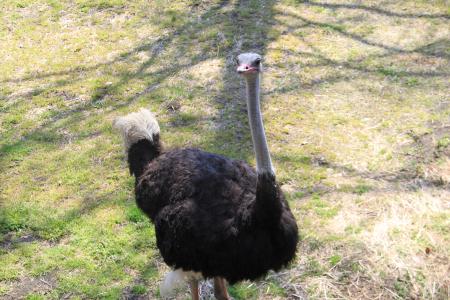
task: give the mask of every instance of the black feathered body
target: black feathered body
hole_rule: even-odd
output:
[[[225,157],[195,149],[177,149],[160,154],[160,147],[152,146],[152,157],[143,157],[147,143],[137,143],[130,148],[129,155],[130,169],[132,173],[140,175],[136,177],[135,193],[138,206],[149,216],[155,225],[157,245],[166,263],[171,267],[201,272],[205,278],[217,276],[225,277],[231,284],[241,280],[259,278],[271,270],[278,270],[293,259],[298,239],[298,235],[296,222],[282,193],[273,176],[268,174],[257,174],[255,170],[244,162],[229,159]]]

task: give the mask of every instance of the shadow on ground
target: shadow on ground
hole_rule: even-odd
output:
[[[394,58],[398,55],[417,55],[424,58],[440,59],[448,62],[450,58],[448,51],[450,41],[446,37],[411,49],[407,49],[355,33],[341,26],[339,20],[327,22],[316,21],[302,13],[282,12],[275,10],[276,2],[271,0],[257,1],[222,1],[209,7],[191,7],[193,13],[200,12],[198,16],[171,27],[163,36],[142,43],[108,61],[90,66],[79,66],[70,70],[29,75],[19,78],[4,79],[0,84],[19,84],[29,82],[42,83],[40,88],[9,94],[6,98],[9,104],[2,106],[2,111],[7,111],[12,107],[35,96],[54,93],[75,104],[56,111],[40,125],[17,136],[13,135],[14,128],[7,132],[9,138],[0,142],[0,169],[15,169],[21,162],[10,159],[15,150],[30,147],[36,144],[57,148],[69,138],[76,140],[91,138],[102,133],[98,130],[69,137],[64,133],[64,129],[99,114],[106,116],[114,111],[125,108],[143,99],[151,99],[153,93],[158,92],[165,81],[177,76],[190,67],[217,58],[226,60],[221,71],[222,86],[212,90],[210,99],[217,108],[212,117],[213,123],[212,136],[193,146],[215,149],[222,154],[232,153],[234,158],[248,160],[253,157],[246,112],[243,81],[234,72],[234,58],[239,52],[252,51],[265,55],[272,50],[280,51],[286,56],[311,58],[316,61],[297,64],[295,68],[330,67],[337,71],[309,80],[300,79],[264,90],[263,97],[278,96],[303,90],[313,90],[324,84],[329,84],[351,80],[355,75],[343,71],[356,72],[357,76],[382,75],[398,78],[447,78],[450,74],[447,69],[427,70],[411,70],[403,67],[387,69],[381,67],[361,64],[366,59]],[[312,43],[302,38],[302,30],[319,28],[326,30],[362,45],[380,50],[380,54],[369,54],[362,58],[353,58],[338,60],[324,53]],[[418,177],[409,171],[393,173],[364,172],[326,160],[320,159],[311,161],[312,168],[330,168],[349,176],[392,183],[388,188],[398,184],[416,188],[424,185],[447,189],[448,185],[441,186],[435,182]],[[117,72],[115,81],[98,87],[85,100],[72,93],[59,91],[66,86],[85,80],[88,73],[105,70],[122,63],[131,63],[138,54],[146,54],[147,58],[132,71]],[[311,1],[304,1],[302,5],[337,10],[359,11],[391,18],[412,19],[449,20],[449,16],[445,14],[409,13],[391,11],[381,7],[358,4],[342,4]],[[68,225],[88,214],[100,206],[115,199],[116,193],[99,193],[84,197],[82,205],[76,209],[66,211],[58,220]],[[275,26],[282,26],[287,29],[280,35],[295,33],[311,51],[271,48],[271,42],[279,36],[268,34]],[[195,41],[181,41],[180,36],[198,36],[202,31],[210,27],[219,28],[219,34],[199,50]],[[8,252],[18,244],[41,240],[37,235],[24,236],[12,241],[7,232],[0,244],[2,251]],[[314,194],[331,193],[338,190],[322,186],[319,182],[303,191],[302,199]],[[145,81],[146,87],[130,95],[119,97],[118,92],[137,80]],[[133,279],[133,285],[145,282],[144,273],[155,267],[153,261]],[[142,297],[133,294],[129,285],[123,292],[124,299],[138,299]],[[0,212],[0,226],[10,229],[11,221]],[[170,62],[163,68],[152,69],[160,59]],[[295,24],[276,18],[282,16],[295,20]],[[151,290],[144,296],[154,297],[156,292]],[[279,66],[269,66],[269,70]]]

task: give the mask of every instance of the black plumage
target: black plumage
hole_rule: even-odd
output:
[[[135,192],[137,204],[151,219],[155,225],[157,245],[166,263],[177,269],[190,270],[202,273],[204,277],[223,277],[232,283],[245,279],[257,279],[271,270],[278,270],[293,259],[298,239],[297,225],[286,201],[273,175],[267,173],[257,174],[255,170],[242,161],[232,160],[222,156],[195,149],[178,149],[162,153],[158,136],[153,143],[140,141],[129,148],[128,158],[131,174],[140,174],[143,168],[143,174],[136,178]]]

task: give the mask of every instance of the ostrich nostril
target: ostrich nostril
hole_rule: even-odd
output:
[[[246,65],[245,69],[249,69],[248,65],[247,67]]]

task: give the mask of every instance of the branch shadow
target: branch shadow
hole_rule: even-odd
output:
[[[89,101],[78,104],[68,108],[58,110],[57,113],[40,125],[29,131],[13,143],[4,143],[0,144],[0,167],[4,161],[3,157],[6,149],[17,147],[25,141],[30,142],[42,142],[41,136],[50,133],[54,134],[57,129],[71,125],[80,121],[80,113],[90,111],[94,111],[101,106],[106,106],[102,101],[108,96],[114,96],[114,92],[134,79],[147,79],[151,77],[152,81],[147,88],[121,101],[116,101],[109,103],[105,111],[110,112],[121,108],[131,104],[139,98],[157,89],[160,82],[181,71],[200,62],[208,59],[213,55],[205,50],[193,57],[189,63],[176,62],[161,70],[153,72],[145,72],[145,70],[154,64],[165,48],[171,47],[178,48],[175,44],[177,36],[195,34],[205,28],[208,25],[197,26],[197,19],[188,22],[177,28],[173,29],[170,33],[151,42],[144,43],[130,51],[120,54],[113,62],[125,61],[140,52],[145,51],[149,51],[150,55],[148,59],[140,65],[138,69],[131,73],[123,73],[118,76],[120,79],[116,83],[106,86],[101,87],[94,91]],[[87,70],[94,70],[102,66],[106,66],[111,63],[107,62],[87,68],[80,67],[75,69],[62,72],[50,73],[18,79],[18,81],[39,79],[49,76],[57,76],[58,74],[69,75]],[[203,19],[216,14],[224,7],[228,4],[229,0],[224,0],[215,5],[207,10],[198,18]],[[45,92],[52,88],[61,87],[67,84],[71,84],[85,78],[81,77],[70,80],[63,81],[45,88],[30,92],[30,95],[37,95]],[[183,47],[178,47],[181,55],[183,52]],[[220,17],[215,21],[220,23]],[[49,141],[53,144],[54,140]],[[196,46],[191,44],[192,47]]]
[[[240,0],[235,5],[231,13],[226,16],[228,25],[232,28],[234,39],[233,43],[227,52],[224,69],[222,71],[223,76],[221,80],[224,84],[222,89],[215,95],[214,100],[219,108],[216,118],[215,131],[215,135],[203,145],[206,149],[210,145],[216,145],[210,151],[229,156],[232,158],[248,161],[253,155],[253,149],[248,121],[247,111],[247,107],[245,99],[245,84],[243,80],[236,72],[235,58],[239,53],[248,52],[256,52],[264,57],[268,49],[271,40],[268,36],[269,30],[274,23],[274,9],[275,1],[271,0],[257,1],[248,1]],[[263,106],[264,98],[262,98],[261,106]]]
[[[386,10],[376,6],[369,6],[362,4],[351,4],[331,3],[319,2],[306,0],[302,2],[308,6],[312,6],[333,9],[339,9],[360,10],[365,11],[391,17],[402,18],[426,18],[435,19],[437,18],[450,19],[450,16],[447,14],[437,14],[415,13],[401,13],[393,11]]]
[[[344,178],[357,180],[354,184],[346,184],[341,186],[331,186],[320,181],[308,187],[295,190],[295,200],[301,200],[316,195],[324,195],[336,193],[351,193],[360,195],[367,192],[377,193],[396,192],[415,192],[422,189],[431,188],[437,191],[450,191],[450,184],[430,178],[426,178],[418,174],[411,169],[403,168],[393,172],[381,171],[375,171],[357,170],[351,166],[339,164],[325,159],[322,157],[313,157],[309,162],[310,167],[331,169],[336,173],[340,173]],[[295,160],[284,155],[283,160],[295,163]],[[362,185],[357,182],[361,180],[370,182],[360,187]],[[374,187],[371,183],[376,183]]]
[[[57,110],[53,115],[41,124],[17,137],[13,136],[10,140],[0,142],[0,169],[15,168],[22,161],[16,161],[10,166],[9,153],[13,153],[15,149],[19,149],[25,145],[33,145],[38,144],[58,148],[65,138],[60,131],[87,118],[85,114],[96,113],[99,107],[104,108],[104,112],[110,112],[131,104],[139,98],[157,89],[160,83],[169,77],[189,67],[207,59],[214,55],[204,50],[192,57],[190,61],[186,62],[176,61],[166,68],[152,72],[147,72],[148,67],[153,65],[165,49],[170,47],[178,49],[178,53],[182,53],[185,47],[177,44],[177,37],[181,35],[194,35],[205,28],[206,24],[198,24],[197,19],[193,19],[174,29],[169,33],[151,42],[145,42],[130,51],[124,52],[111,62],[118,62],[126,61],[142,51],[149,51],[149,57],[132,73],[124,72],[118,74],[119,79],[116,83],[99,88],[93,91],[89,101],[77,104]],[[71,80],[55,80],[56,83],[43,88],[26,93],[21,96],[26,97],[47,92],[58,87],[62,87],[84,79],[83,73],[86,69],[94,70],[112,63],[108,62],[85,68],[81,67],[66,71],[34,75],[9,81],[15,81],[47,79],[51,77],[60,75],[69,76],[80,76]],[[59,218],[63,222],[68,223],[89,213],[114,195],[94,194],[85,197],[80,207],[76,209],[68,211]],[[149,85],[141,91],[120,101],[109,101],[108,106],[104,102],[105,98],[114,96],[115,91],[135,79],[150,79]],[[228,4],[229,0],[223,0],[205,10],[198,18],[205,19],[211,16],[216,17],[216,22],[220,22],[220,10]],[[8,217],[3,197],[0,197],[0,221],[3,229],[8,228]],[[86,135],[82,134],[79,138],[87,138],[90,134]],[[195,47],[194,42],[188,47]]]
[[[322,84],[331,84],[344,81],[352,80],[356,77],[364,74],[389,76],[395,78],[408,78],[412,77],[433,78],[445,78],[450,76],[450,72],[444,70],[411,70],[404,67],[396,67],[395,64],[386,68],[382,66],[371,66],[364,63],[366,61],[386,58],[406,54],[418,54],[425,57],[429,56],[434,58],[438,58],[448,60],[450,57],[447,50],[450,46],[450,40],[445,38],[440,39],[431,43],[421,46],[411,50],[406,50],[401,48],[388,46],[381,43],[370,41],[358,35],[348,32],[336,24],[316,22],[299,15],[284,11],[278,13],[291,17],[296,20],[301,20],[303,24],[295,26],[281,20],[277,20],[278,24],[286,28],[285,33],[295,34],[311,51],[293,50],[282,48],[283,47],[270,49],[279,51],[288,56],[297,57],[305,57],[316,60],[316,62],[308,63],[296,63],[295,68],[310,68],[333,67],[333,74],[329,74],[304,82],[292,76],[293,81],[289,85],[273,89],[265,92],[265,96],[278,93],[287,93],[301,88],[306,89],[312,89]],[[334,59],[321,52],[321,50],[308,41],[303,37],[301,32],[296,32],[298,29],[314,27],[329,29],[336,32],[348,38],[362,43],[368,46],[373,46],[386,50],[382,53],[378,54],[368,54],[358,58],[342,60]],[[356,71],[358,75],[344,73],[340,69]]]
[[[354,33],[347,31],[349,30],[344,29],[342,25],[337,24],[314,21],[307,18],[299,14],[295,14],[286,10],[283,14],[299,20],[303,22],[303,27],[316,27],[328,30],[331,30],[340,34],[345,37],[369,46],[377,47],[390,52],[391,53],[400,53],[404,54],[417,53],[426,56],[437,57],[445,59],[450,59],[450,55],[446,52],[444,47],[443,51],[435,52],[431,51],[427,51],[433,44],[426,45],[410,50],[391,45],[387,45],[383,43],[377,41],[373,41],[366,38],[361,35]],[[450,40],[446,39],[442,39],[439,43],[444,43],[444,45],[450,45]],[[283,24],[292,30],[295,30],[302,27],[293,27],[288,24]]]

